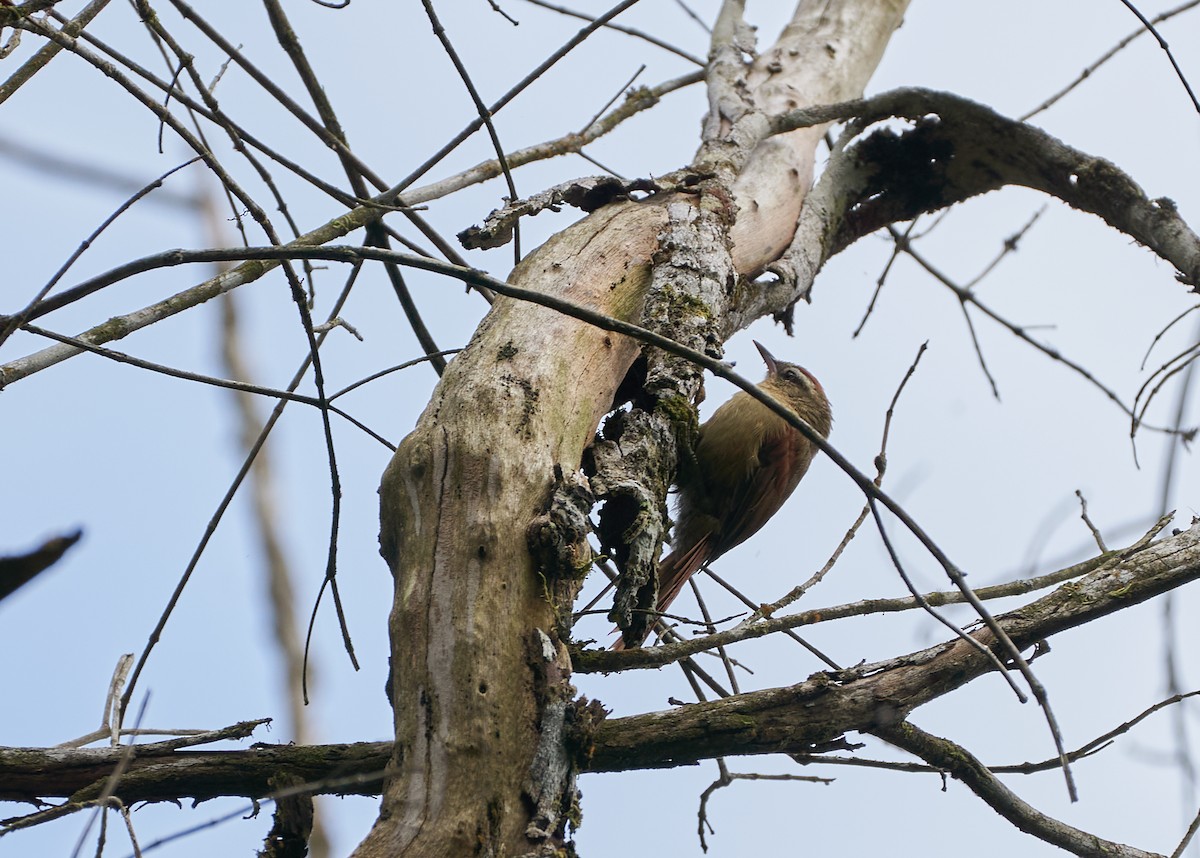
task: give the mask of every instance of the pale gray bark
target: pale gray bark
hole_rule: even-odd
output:
[[[533,568],[525,536],[537,513],[550,507],[555,470],[573,475],[639,350],[637,344],[538,307],[500,299],[465,350],[452,361],[413,433],[402,442],[382,484],[382,548],[397,580],[391,623],[396,776],[386,788],[379,821],[356,855],[522,854],[554,849],[557,841],[529,811],[557,804],[560,815],[569,814],[575,797],[569,781],[558,780],[556,802],[528,781],[556,705],[570,694],[565,648],[558,634],[552,594],[564,598],[572,589],[558,585],[572,570]],[[738,6],[730,3],[718,24],[714,50],[712,115],[696,167],[705,173],[693,194],[607,206],[532,252],[511,275],[510,282],[600,309],[712,353],[721,349],[723,320],[741,276],[772,261],[754,249],[735,264],[740,213],[753,209],[778,237],[769,247],[787,247],[799,203],[810,184],[815,136],[801,130],[795,147],[808,167],[781,178],[776,140],[759,152],[770,125],[753,88],[728,89],[740,68]],[[906,4],[842,0],[821,5],[816,19],[804,3],[787,45],[755,85],[790,86],[795,107],[860,95]],[[639,550],[631,564],[648,574],[664,530],[660,510],[674,455],[669,451],[621,488]],[[645,370],[642,437],[670,437],[673,417],[655,407],[655,401],[691,399],[700,383],[696,368],[651,355]],[[757,182],[735,197],[732,184],[751,170],[774,175],[787,187],[769,198]],[[825,47],[833,37],[855,46],[834,57]],[[771,156],[773,166],[758,166],[759,156]]]

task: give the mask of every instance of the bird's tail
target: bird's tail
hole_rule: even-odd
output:
[[[659,588],[656,610],[659,614],[664,613],[681,591],[686,582],[708,561],[710,550],[710,537],[707,536],[684,549],[677,549],[660,560],[657,571]],[[644,642],[655,624],[651,621],[639,640],[627,642],[623,636],[610,647],[615,651],[622,651],[632,644],[639,646]]]

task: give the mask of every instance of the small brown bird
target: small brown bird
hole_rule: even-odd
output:
[[[679,500],[672,552],[660,561],[658,569],[659,590],[656,611],[664,612],[693,574],[758,531],[776,513],[797,486],[814,457],[817,448],[786,421],[745,392],[739,391],[701,426],[692,467],[682,468],[678,481]],[[812,374],[798,365],[776,360],[758,341],[754,341],[767,366],[767,377],[757,386],[791,409],[823,437],[828,437],[832,422],[831,407],[822,387]],[[616,649],[641,641],[617,641]]]

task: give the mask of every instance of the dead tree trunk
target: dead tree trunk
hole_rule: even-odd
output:
[[[463,352],[453,359],[413,432],[403,441],[384,475],[381,491],[381,548],[396,580],[390,622],[395,751],[378,821],[356,856],[521,855],[560,845],[576,797],[561,729],[570,715],[570,664],[563,641],[575,588],[571,567],[583,573],[589,558],[583,533],[545,518],[559,474],[586,499],[586,482],[576,477],[586,448],[640,350],[638,343],[541,307],[500,298]],[[553,238],[528,256],[509,277],[511,283],[570,300],[713,351],[745,323],[745,276],[761,271],[788,247],[811,175],[819,129],[807,129],[764,141],[763,114],[859,97],[907,3],[841,0],[803,6],[777,44],[748,66],[742,60],[748,32],[729,3],[715,31],[709,82],[710,112],[695,170],[695,192],[658,195],[647,201],[609,204]],[[652,565],[662,534],[662,492],[636,510],[646,539],[640,563]],[[561,541],[558,564],[533,559],[527,538],[535,519]],[[698,373],[658,373],[655,396],[694,394]],[[660,462],[657,486],[665,490],[674,451]]]

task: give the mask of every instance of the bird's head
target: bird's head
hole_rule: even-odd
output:
[[[796,364],[778,360],[759,342],[753,341],[767,366],[767,377],[760,385],[779,400],[789,405],[807,422],[823,436],[828,436],[832,423],[831,406],[823,388],[816,378],[806,369]]]

